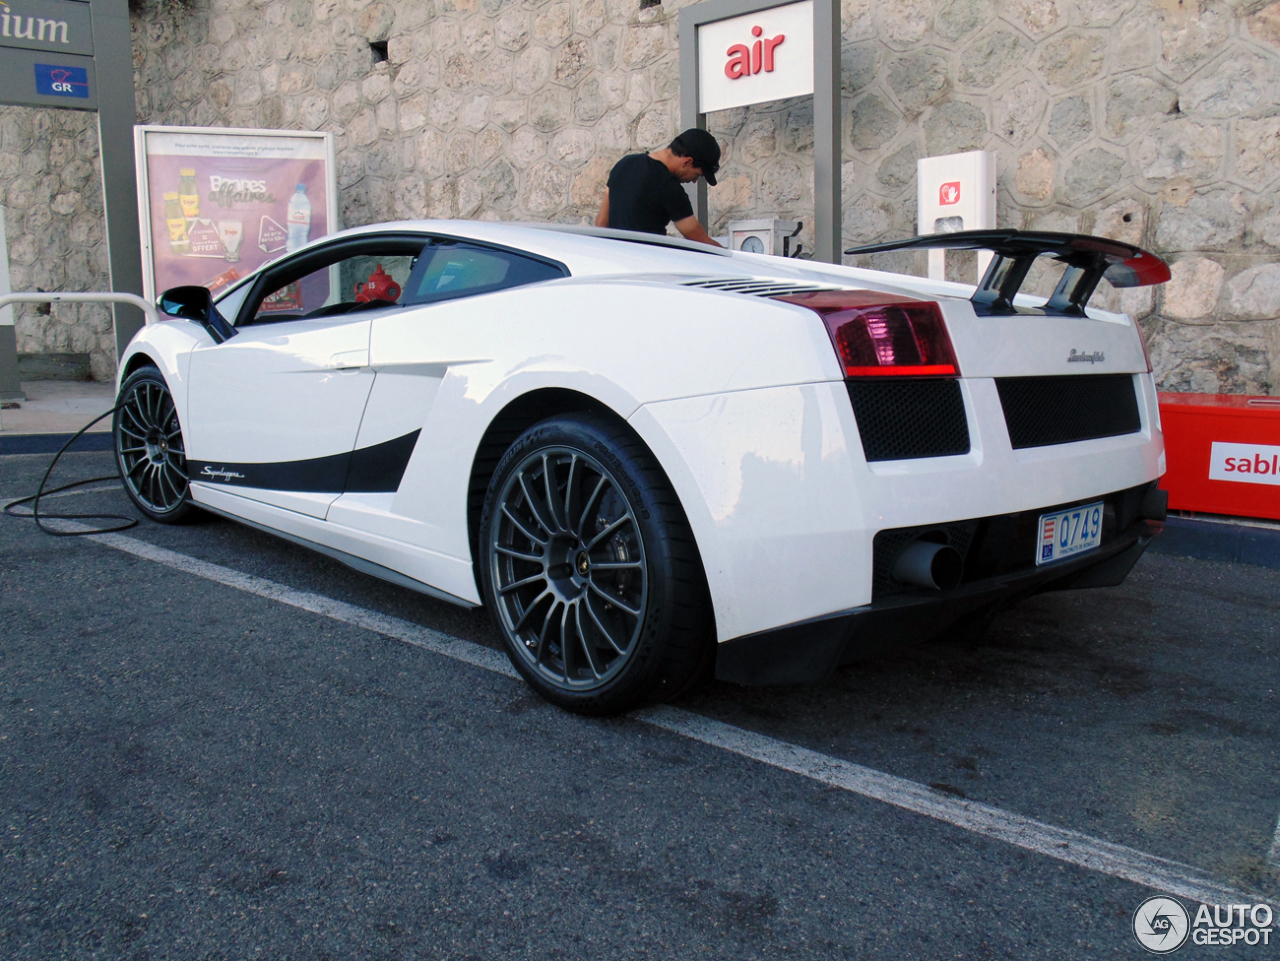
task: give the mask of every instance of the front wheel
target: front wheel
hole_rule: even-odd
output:
[[[114,445],[118,465],[125,489],[136,507],[150,519],[163,523],[180,523],[189,520],[195,509],[190,499],[184,441],[175,406],[166,381],[158,368],[147,366],[137,370],[126,379],[121,389],[113,422]]]
[[[483,590],[512,662],[527,682],[548,700],[581,714],[617,714],[660,696],[675,696],[706,670],[715,652],[709,604],[701,563],[686,518],[665,474],[639,439],[624,426],[594,415],[568,415],[541,422],[521,435],[500,462],[489,487],[482,513],[479,558]]]

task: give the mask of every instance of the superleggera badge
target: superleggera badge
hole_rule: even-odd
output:
[[[208,465],[201,470],[201,476],[215,480],[230,481],[234,479],[244,479],[245,475],[240,473],[224,469],[216,469]]]

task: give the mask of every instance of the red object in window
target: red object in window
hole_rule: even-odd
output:
[[[1159,398],[1168,469],[1160,484],[1168,492],[1170,509],[1280,520],[1280,397],[1160,393]]]
[[[396,303],[401,293],[401,288],[390,275],[386,274],[381,264],[378,264],[375,270],[364,283],[357,283],[355,290],[355,301],[359,303],[370,302],[376,300],[392,303]]]

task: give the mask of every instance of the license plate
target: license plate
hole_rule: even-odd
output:
[[[1036,564],[1041,565],[1064,559],[1097,548],[1100,543],[1104,503],[1097,502],[1092,504],[1076,507],[1063,511],[1041,515],[1039,519],[1039,530]]]

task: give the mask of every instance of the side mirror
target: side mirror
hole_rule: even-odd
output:
[[[213,302],[212,294],[206,287],[195,285],[174,287],[161,294],[157,302],[158,312],[168,317],[193,321],[205,328],[215,343],[222,343],[234,336],[236,331],[217,310]]]

